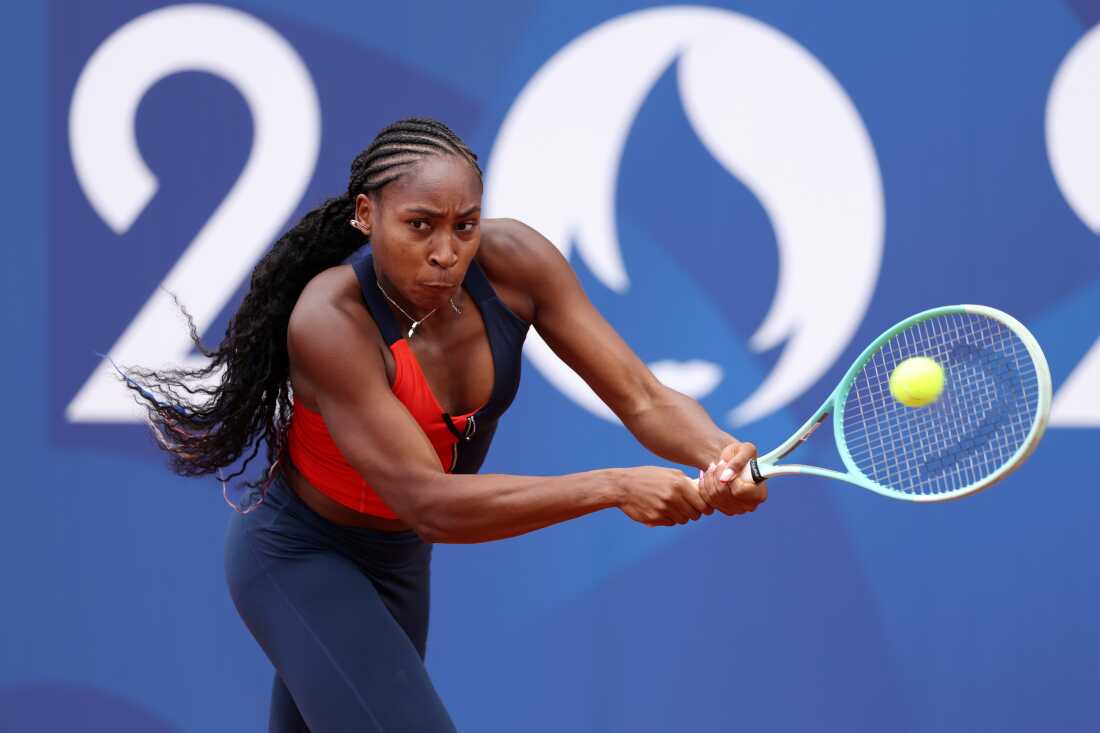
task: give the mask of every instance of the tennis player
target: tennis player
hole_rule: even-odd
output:
[[[756,449],[719,429],[695,401],[660,384],[589,302],[567,262],[550,242],[518,221],[481,219],[482,179],[476,156],[448,127],[432,119],[412,118],[388,126],[352,163],[348,191],[305,215],[255,267],[248,292],[216,351],[202,350],[212,360],[206,369],[129,372],[176,472],[186,475],[218,473],[252,450],[236,478],[264,444],[270,466],[263,479],[249,484],[260,493],[258,502],[233,517],[224,562],[230,591],[240,615],[275,667],[270,731],[340,731],[435,732],[455,729],[424,667],[429,611],[429,565],[432,543],[476,543],[514,536],[612,507],[647,525],[680,525],[716,510],[729,515],[751,512],[766,498],[766,487],[737,478]],[[522,343],[530,326],[584,379],[646,448],[669,461],[700,468],[700,483],[675,469],[656,467],[611,468],[561,476],[477,475],[500,418],[519,388]],[[177,395],[224,368],[219,387],[198,405]]]

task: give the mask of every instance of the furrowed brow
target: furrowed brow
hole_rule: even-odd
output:
[[[420,206],[411,206],[404,209],[404,213],[419,214],[432,217],[442,217],[445,213],[441,211],[427,206],[418,205]],[[481,209],[481,205],[475,205],[457,214],[459,218],[463,218],[471,216],[476,213],[480,213]]]
[[[443,212],[426,206],[414,206],[404,209],[404,213],[414,213],[434,217],[439,217],[443,215]]]

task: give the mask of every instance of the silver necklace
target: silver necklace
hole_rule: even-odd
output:
[[[406,338],[411,341],[417,328],[432,315],[438,310],[438,307],[433,309],[429,313],[419,320],[415,319],[392,298],[385,291],[377,277],[376,278],[376,284],[383,296],[407,318],[411,322],[411,326],[408,331]],[[462,315],[462,310],[454,303],[453,296],[448,300],[452,308],[457,314]]]

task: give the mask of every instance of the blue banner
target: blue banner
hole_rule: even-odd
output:
[[[57,1],[6,11],[4,65],[23,114],[5,119],[4,145],[16,172],[3,189],[11,230],[3,276],[9,528],[0,536],[6,590],[0,637],[0,730],[137,732],[264,730],[273,669],[235,613],[223,582],[222,547],[229,512],[217,481],[174,477],[109,363],[202,365],[169,292],[177,294],[209,344],[218,343],[260,256],[305,212],[345,188],[350,160],[390,121],[413,114],[442,118],[482,157],[487,215],[519,218],[542,232],[567,256],[593,302],[662,381],[697,399],[723,428],[766,449],[783,440],[820,405],[867,342],[903,317],[938,304],[981,303],[1007,311],[1029,326],[1045,350],[1055,382],[1050,428],[1031,461],[994,489],[963,501],[924,506],[891,501],[844,484],[809,478],[774,479],[769,502],[753,515],[650,530],[610,510],[506,541],[435,548],[428,669],[460,731],[1096,730],[1100,600],[1096,574],[1100,413],[1100,5],[1096,0],[1026,3],[747,0],[700,5],[625,2],[391,3],[257,1],[228,4]],[[656,462],[532,330],[519,396],[499,428],[485,471],[546,475]],[[799,449],[804,463],[840,464],[825,430]]]

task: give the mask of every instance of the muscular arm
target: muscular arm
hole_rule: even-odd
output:
[[[680,464],[706,468],[735,439],[716,425],[696,401],[661,384],[588,300],[570,266],[551,243],[534,230],[516,221],[497,220],[492,222],[498,250],[505,252],[509,264],[507,277],[515,281],[518,289],[530,293],[533,301],[533,324],[553,351],[586,381],[644,447],[657,455]]]
[[[309,380],[328,429],[342,454],[392,509],[428,542],[474,543],[518,535],[608,507],[620,506],[627,471],[611,469],[551,477],[500,475],[454,475],[444,473],[434,449],[412,416],[389,389],[377,328],[361,304],[350,300],[335,300],[316,279],[303,293],[289,323],[288,350],[295,369]],[[651,518],[653,523],[670,524],[674,522]]]

